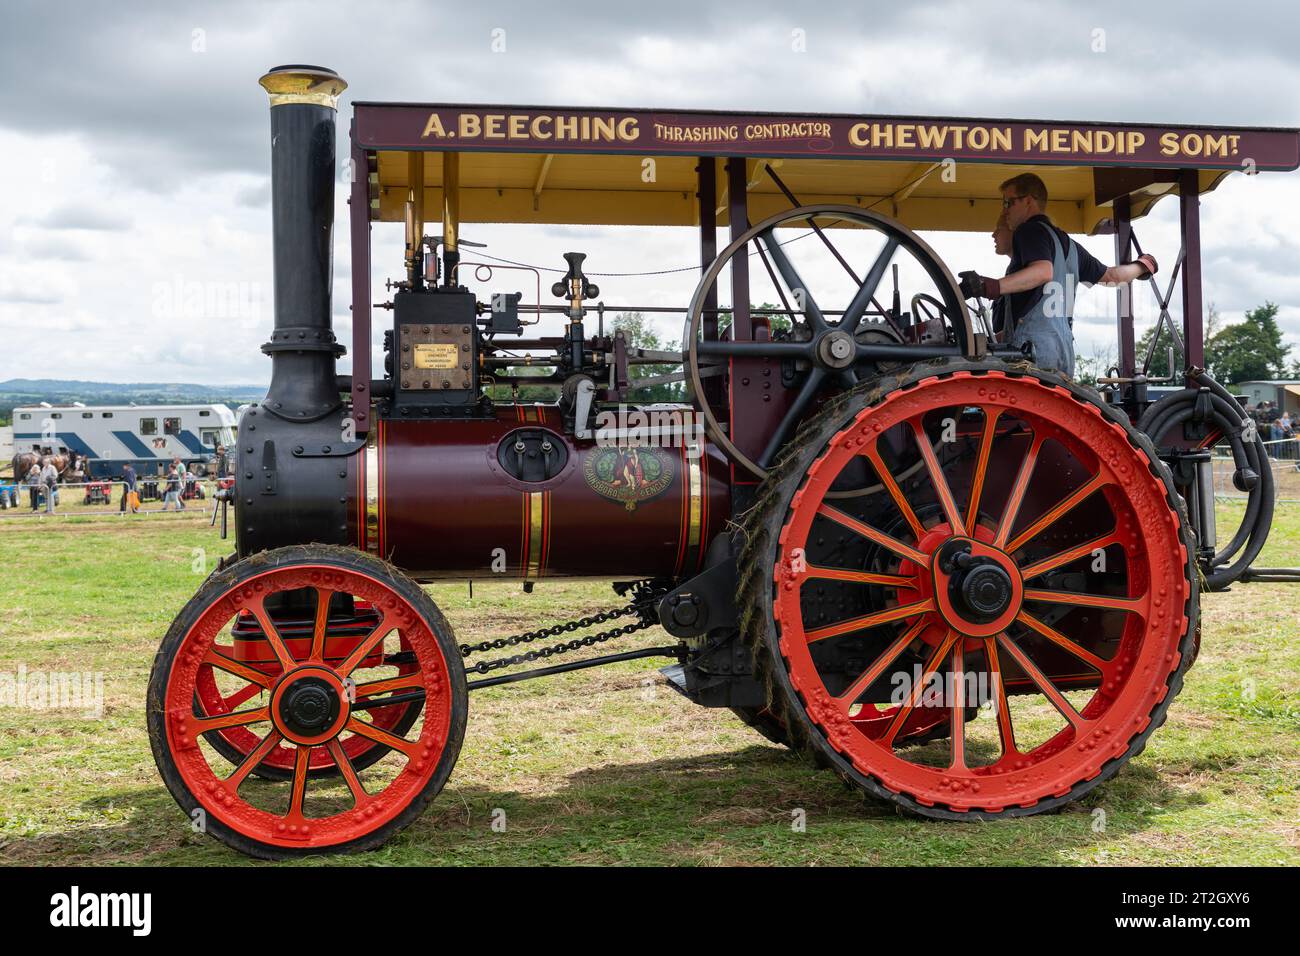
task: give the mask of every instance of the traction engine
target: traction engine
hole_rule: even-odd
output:
[[[160,646],[149,690],[149,736],[164,781],[186,812],[204,811],[210,834],[246,853],[271,858],[375,847],[415,819],[446,782],[458,757],[471,690],[619,660],[666,657],[665,681],[696,704],[730,709],[770,739],[804,751],[860,789],[920,816],[959,820],[1015,817],[1055,809],[1098,786],[1141,750],[1181,686],[1197,637],[1199,543],[1182,494],[1197,485],[1195,460],[1171,469],[1134,421],[1141,410],[1037,368],[970,309],[948,267],[914,231],[867,207],[794,202],[734,236],[704,272],[687,311],[681,351],[644,349],[609,328],[583,253],[569,253],[550,301],[527,305],[517,290],[478,295],[467,280],[492,270],[461,257],[455,160],[442,156],[443,235],[425,236],[425,189],[407,195],[404,268],[381,307],[384,376],[362,382],[338,373],[331,300],[337,75],[317,67],[289,66],[261,78],[271,98],[276,325],[264,348],[274,370],[266,399],[241,416],[233,486],[216,492],[220,509],[232,509],[236,549],[181,612]],[[614,579],[621,606],[568,624],[464,646],[420,583],[505,574],[525,584],[560,575]],[[879,242],[869,261],[842,263],[853,281],[834,309],[796,260],[792,229],[829,248],[832,229]],[[635,405],[638,366],[678,365],[690,400],[671,405]],[[720,306],[721,280],[741,270],[770,276],[779,304]],[[658,624],[668,644],[578,658],[567,656]],[[534,403],[517,397],[530,386],[551,386],[558,398]],[[438,154],[410,153],[413,184]],[[560,335],[535,334],[542,316],[560,319]],[[370,203],[364,168],[351,202]]]

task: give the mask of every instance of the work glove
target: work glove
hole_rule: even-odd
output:
[[[981,297],[992,300],[1001,296],[999,280],[981,276],[972,270],[960,273],[961,280],[960,289],[964,298],[974,298]]]
[[[1145,278],[1156,274],[1158,270],[1158,265],[1154,257],[1149,254],[1143,254],[1136,259],[1134,263],[1144,270],[1138,278]]]

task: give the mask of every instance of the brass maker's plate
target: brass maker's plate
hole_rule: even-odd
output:
[[[444,370],[455,369],[458,363],[458,349],[455,343],[422,343],[414,345],[414,367],[418,369],[440,369]]]

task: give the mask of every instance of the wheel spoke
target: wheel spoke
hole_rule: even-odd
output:
[[[1025,589],[1023,598],[1027,602],[1032,601],[1090,607],[1140,613],[1144,605],[1144,600],[1138,599],[1120,598],[1086,593],[1033,589]]]
[[[333,593],[332,589],[318,588],[316,590],[317,600],[316,613],[309,659],[320,662],[324,660],[329,609]]]
[[[273,679],[245,663],[237,661],[220,653],[214,649],[210,649],[204,658],[204,663],[217,668],[263,688],[268,688],[274,683]]]
[[[364,640],[359,643],[348,657],[335,669],[340,677],[346,677],[359,665],[361,661],[373,651],[392,630],[394,625],[388,625],[388,616],[385,612]]]
[[[922,552],[864,523],[829,505],[823,504],[817,509],[817,514],[830,519],[899,555],[923,566],[928,564],[929,558]]]
[[[991,449],[998,419],[1001,414],[1001,409],[996,409],[991,413],[985,409],[985,419],[971,487],[966,516],[966,527],[973,530],[977,523],[980,500],[991,454]]]
[[[964,639],[954,641],[951,654],[952,698],[950,705],[950,769],[960,771],[966,769],[965,745],[965,683],[963,671],[964,665]]]
[[[249,725],[269,720],[269,709],[267,706],[217,716],[192,719],[193,733],[199,735],[222,729]]]
[[[737,358],[783,358],[814,360],[813,345],[809,342],[769,341],[739,341],[725,339],[716,341],[704,340],[695,343],[698,356]]]
[[[419,740],[412,741],[395,735],[387,731],[351,716],[346,725],[347,730],[400,752],[410,759],[414,759],[422,750],[422,746]]]
[[[1015,619],[1062,648],[1075,657],[1097,670],[1105,677],[1109,670],[1109,663],[1086,649],[1036,617],[1022,610]]]
[[[924,528],[882,458],[876,445],[867,445],[862,453],[871,463],[886,490],[907,523],[917,541],[924,537]]]
[[[855,332],[858,327],[867,307],[874,299],[875,292],[901,242],[898,238],[892,235],[887,238],[885,243],[846,309],[839,323],[839,328],[850,333]]]
[[[1014,731],[1005,685],[999,662],[996,637],[989,637],[984,639],[985,652],[991,679],[997,690],[996,715],[1003,757],[1019,752],[1015,742]]]
[[[826,373],[824,369],[816,367],[810,369],[805,380],[793,402],[770,438],[758,461],[759,466],[765,469],[769,467],[785,443],[824,384]]]
[[[352,705],[352,712],[372,711],[385,707],[423,701],[426,694],[424,688],[401,693],[363,699]]]
[[[1105,548],[1120,541],[1117,533],[1110,532],[1079,545],[1042,559],[1021,569],[1022,578],[1027,581],[1072,562],[1097,550]]]
[[[363,806],[372,799],[362,785],[354,767],[344,748],[338,739],[334,738],[328,742],[327,748],[354,797],[354,809]]]
[[[1057,505],[1045,512],[1020,534],[1006,545],[1005,551],[1013,553],[1094,493],[1106,482],[1099,473],[1078,488]]]
[[[965,535],[965,527],[947,481],[941,470],[939,463],[921,423],[918,419],[911,419],[910,424],[919,450],[928,472],[933,487],[954,535]]]
[[[779,241],[776,240],[773,230],[769,229],[758,236],[759,241],[766,249],[782,279],[794,296],[796,304],[801,306],[807,315],[811,329],[816,333],[824,332],[829,327],[811,292],[786,254]]]
[[[1040,669],[1034,664],[1020,647],[1004,632],[998,635],[998,640],[1025,673],[1061,715],[1079,732],[1088,723],[1078,712]]]
[[[356,700],[393,691],[423,687],[423,679],[420,670],[410,674],[356,684],[355,689]]]
[[[1006,551],[1005,545],[1010,536],[1031,477],[1044,439],[1035,435],[1021,465],[1004,509],[995,544]]]
[[[296,663],[266,610],[264,604],[264,597],[260,597],[250,604],[249,609],[253,614],[259,625],[263,634],[281,667],[286,672],[292,669]]]
[[[806,639],[809,644],[854,631],[864,630],[886,623],[911,617],[933,611],[935,607],[933,599],[929,598],[910,604],[900,605],[862,616],[845,620],[836,624],[806,632]]]
[[[883,574],[814,566],[809,566],[803,577],[808,578],[824,579],[876,585],[888,587],[904,587],[915,584],[915,579],[906,576]]]
[[[310,761],[311,747],[306,745],[297,745],[288,817],[298,819],[303,818],[303,808],[308,778],[308,773]]]
[[[912,689],[907,701],[901,705],[888,726],[880,741],[885,747],[892,749],[896,737],[908,717],[919,702],[930,677],[936,670],[943,658],[947,656],[958,637],[955,631],[949,630],[945,638],[936,648],[928,660],[917,683]]]
[[[772,267],[771,263],[762,243],[755,243],[759,257],[770,280],[780,299],[786,314],[793,325],[797,321],[795,310],[791,308],[784,289]]]
[[[228,710],[234,710],[254,697],[263,692],[265,688],[256,684],[248,684],[244,688],[225,698],[224,702]]]
[[[226,779],[226,784],[235,792],[247,777],[266,757],[280,742],[281,736],[278,730],[272,728]]]
[[[857,702],[857,698],[874,683],[920,633],[928,623],[923,619],[918,621],[898,636],[873,663],[856,678],[847,689],[836,697],[845,713]]]

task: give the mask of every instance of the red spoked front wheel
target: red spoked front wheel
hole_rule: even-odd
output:
[[[918,368],[859,390],[812,423],[767,483],[749,525],[749,545],[742,559],[743,592],[771,595],[763,614],[749,614],[746,629],[789,720],[801,721],[810,746],[861,788],[925,815],[962,819],[1042,812],[1079,797],[1140,751],[1182,683],[1196,617],[1197,597],[1190,536],[1172,482],[1148,442],[1092,394],[1050,373],[956,360]],[[918,710],[940,707],[949,720],[944,740],[904,747]]]
[[[151,744],[160,771],[172,795],[200,827],[240,851],[267,858],[373,848],[413,820],[445,783],[459,752],[466,720],[467,694],[460,655],[449,625],[421,587],[382,561],[348,548],[309,544],[279,549],[246,559],[211,577],[176,619],[158,651],[150,681],[148,715]],[[374,609],[344,657],[330,653],[330,622],[339,607]],[[275,663],[262,667],[229,653],[250,617]],[[242,757],[232,769],[228,751],[232,729],[248,736]],[[312,625],[301,635],[282,625],[305,610]],[[254,774],[287,755],[292,761],[289,774]],[[419,710],[414,721],[404,719],[413,703]],[[337,771],[328,778],[313,772],[323,769]],[[222,706],[212,705],[215,686]]]

